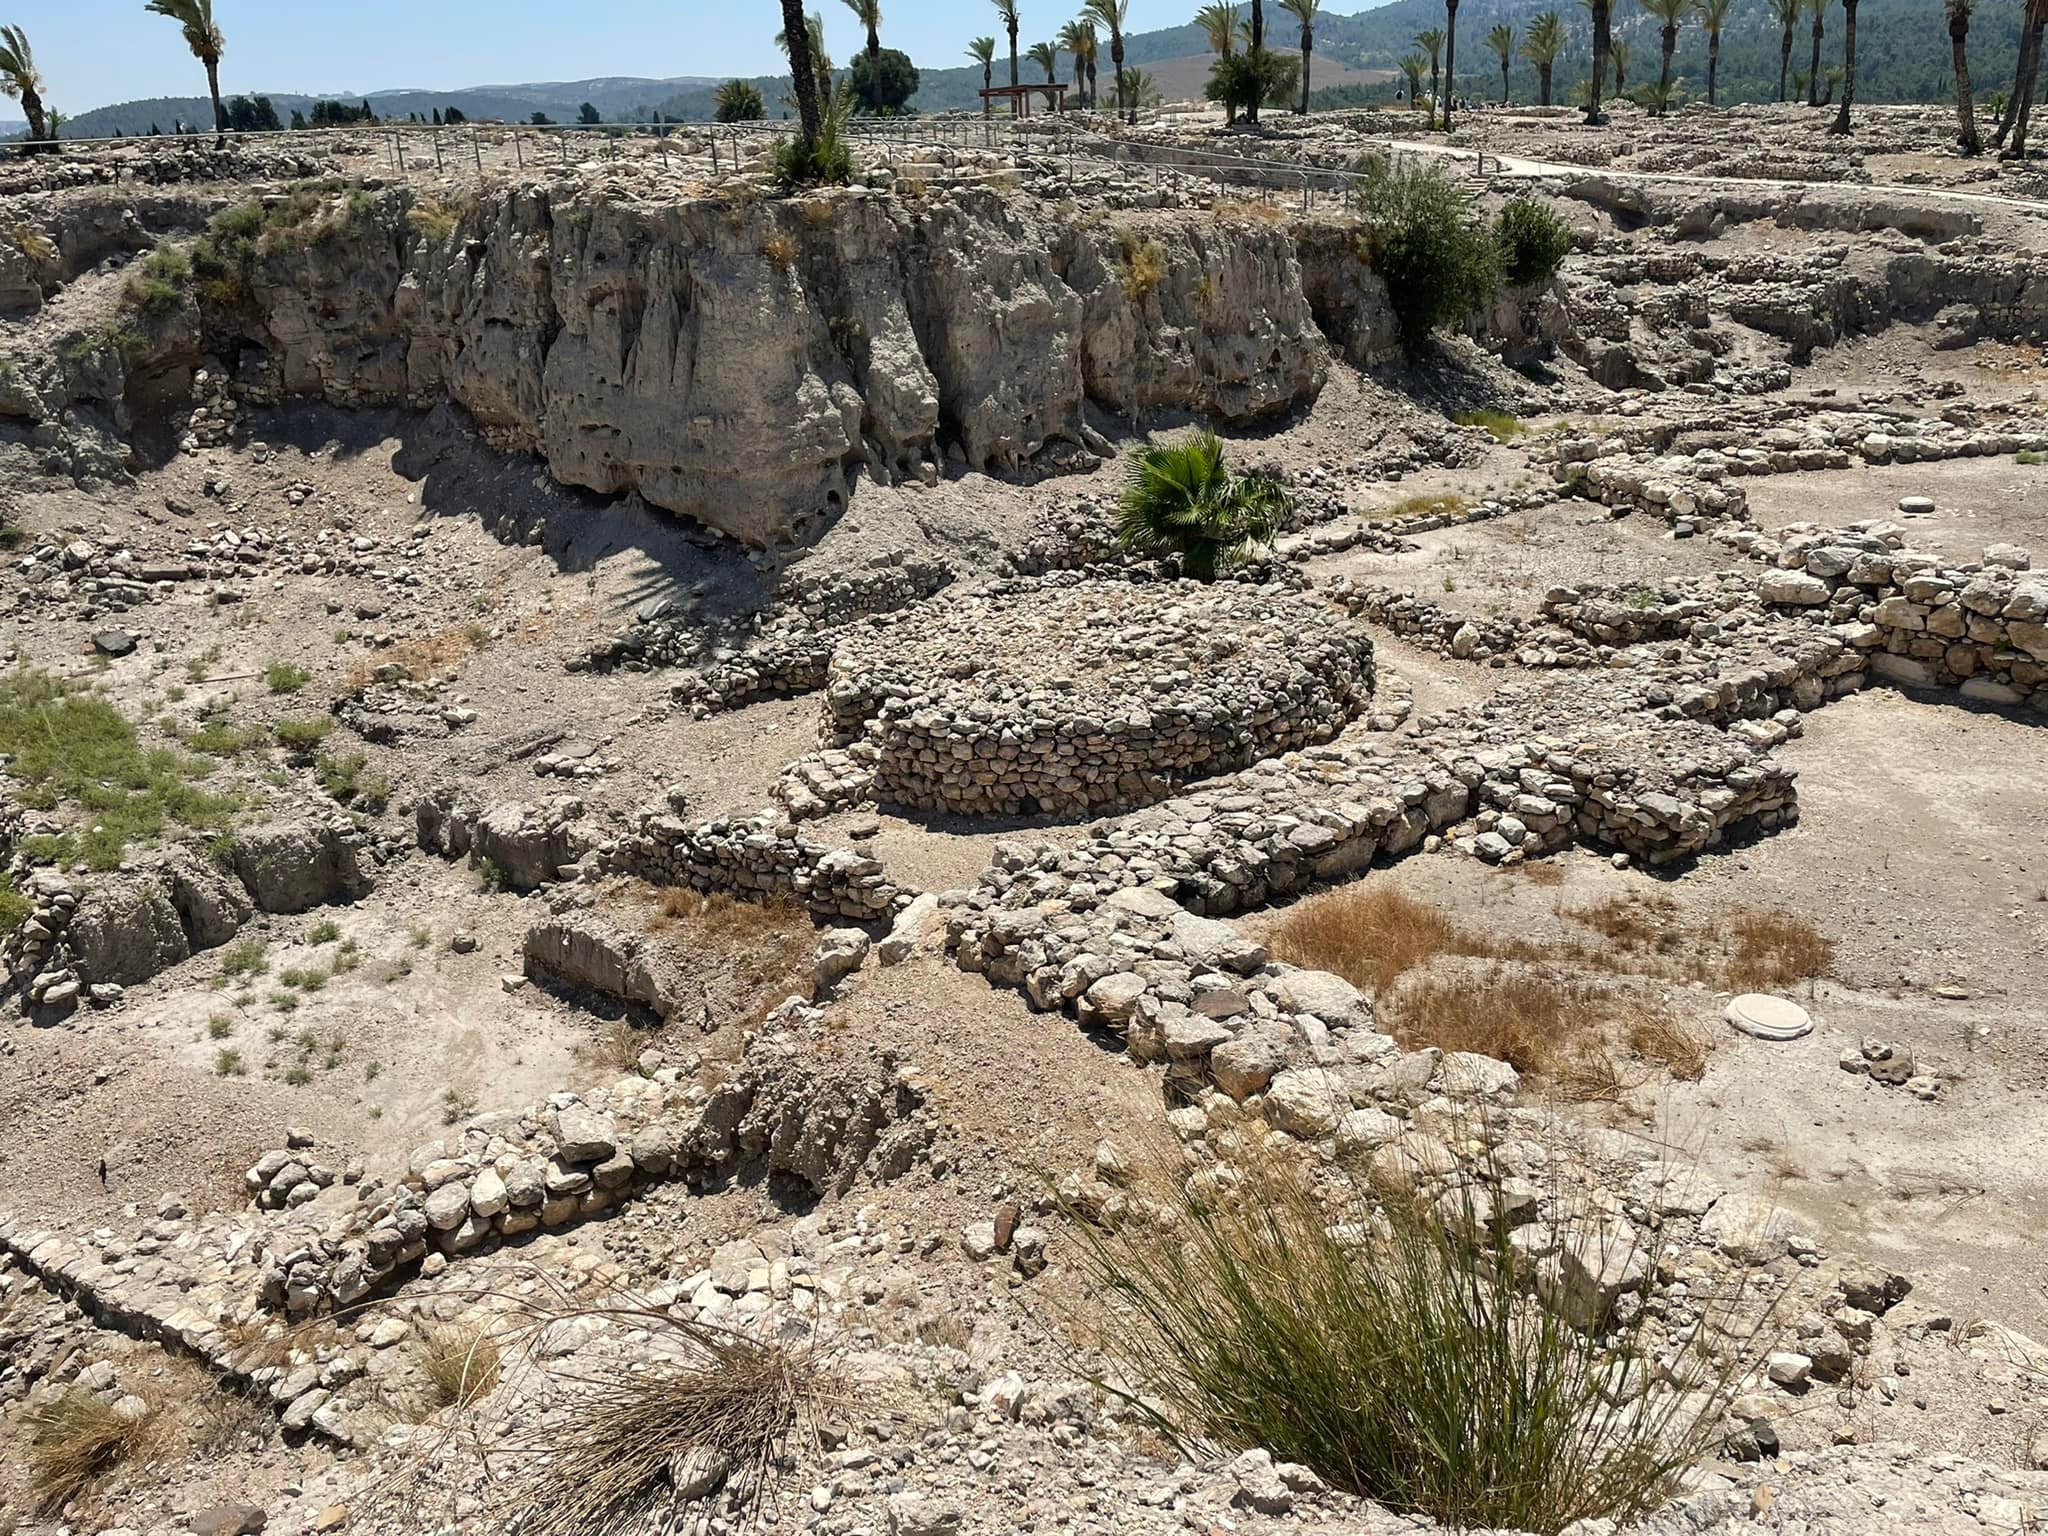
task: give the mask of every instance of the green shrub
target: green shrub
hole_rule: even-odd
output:
[[[232,1048],[223,1048],[216,1053],[214,1069],[217,1075],[224,1077],[245,1075],[246,1070],[242,1054],[239,1050]]]
[[[332,721],[324,715],[281,720],[274,725],[273,731],[279,745],[294,753],[308,752],[325,739],[331,728]]]
[[[1205,89],[1206,98],[1240,112],[1256,107],[1288,105],[1296,96],[1299,73],[1298,57],[1262,49],[1218,59],[1213,65]]]
[[[311,680],[312,672],[294,663],[283,661],[273,661],[267,667],[264,674],[266,685],[272,694],[285,694],[297,691]]]
[[[1503,207],[1495,223],[1495,237],[1499,247],[1507,283],[1518,287],[1547,282],[1555,276],[1573,243],[1571,231],[1565,220],[1545,204],[1529,198],[1514,198]]]
[[[747,80],[733,79],[721,84],[714,93],[715,120],[720,123],[763,120],[766,116],[764,100],[758,88]]]
[[[340,930],[337,922],[331,919],[324,919],[309,930],[307,937],[308,944],[318,945],[334,941],[340,937]]]
[[[2020,450],[2014,455],[2015,463],[2024,466],[2033,466],[2048,462],[2048,456],[2039,451],[2033,450]]]
[[[815,140],[801,136],[777,141],[771,152],[771,169],[776,184],[785,191],[821,185],[842,185],[851,180],[852,162],[845,129],[853,105],[851,91],[838,91],[822,115],[820,132]]]
[[[160,243],[129,275],[123,291],[126,302],[147,318],[159,321],[180,307],[192,280],[191,262],[181,250],[167,243]]]
[[[17,889],[12,877],[5,874],[0,874],[0,936],[12,935],[33,914],[34,902]]]
[[[1711,1453],[1725,1396],[1749,1340],[1718,1358],[1731,1304],[1706,1294],[1692,1343],[1673,1349],[1661,1320],[1634,1327],[1613,1316],[1568,1318],[1537,1300],[1507,1222],[1490,1219],[1504,1190],[1497,1174],[1433,1204],[1390,1189],[1379,1196],[1339,1178],[1312,1186],[1297,1166],[1257,1158],[1247,1165],[1211,1170],[1208,1189],[1192,1193],[1178,1165],[1162,1173],[1163,1216],[1108,1232],[1075,1218],[1084,1267],[1111,1313],[1100,1329],[1115,1369],[1178,1446],[1210,1441],[1307,1465],[1336,1487],[1462,1530],[1483,1526],[1553,1534],[1582,1519],[1629,1523],[1668,1499],[1684,1472]],[[1592,1243],[1600,1235],[1591,1215],[1558,1223],[1564,1245]],[[1627,1256],[1638,1273],[1654,1273],[1658,1254],[1642,1249]],[[1623,1383],[1633,1398],[1621,1412],[1609,1396]]]
[[[252,937],[242,939],[227,948],[222,957],[220,973],[223,979],[247,978],[263,974],[268,970],[266,947],[262,939]]]
[[[316,759],[316,774],[324,791],[338,802],[371,815],[381,814],[388,804],[390,789],[389,781],[381,774],[369,771],[364,753],[356,752],[340,757],[324,753]]]
[[[1364,227],[1360,253],[1384,282],[1405,345],[1416,347],[1439,325],[1455,324],[1493,301],[1504,282],[1500,249],[1492,234],[1474,215],[1469,197],[1441,166],[1397,162],[1372,153],[1358,162],[1358,205]]]
[[[1521,420],[1509,413],[1483,409],[1458,412],[1452,419],[1457,425],[1481,428],[1489,433],[1496,441],[1505,443],[1529,430]]]

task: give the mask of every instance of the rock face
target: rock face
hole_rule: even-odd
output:
[[[1270,416],[1315,398],[1328,368],[1291,233],[1267,226],[1221,231],[1207,218],[1157,216],[1132,229],[1028,219],[996,192],[972,188],[927,204],[854,192],[748,205],[707,200],[653,203],[594,187],[525,185],[491,191],[460,214],[423,206],[399,190],[330,217],[317,242],[281,242],[257,261],[245,309],[217,318],[243,347],[234,372],[257,397],[314,396],[342,405],[460,403],[502,444],[539,453],[559,480],[608,493],[629,492],[758,545],[787,540],[845,503],[851,474],[930,475],[948,453],[971,467],[1013,471],[1051,449],[1082,462],[1084,397],[1123,413],[1177,407],[1228,423]]]

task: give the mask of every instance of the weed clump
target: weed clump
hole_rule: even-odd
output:
[[[130,273],[123,291],[126,302],[148,320],[161,320],[179,308],[191,284],[192,272],[190,261],[180,249],[167,243],[161,243]]]
[[[1156,288],[1166,275],[1166,261],[1163,249],[1156,241],[1142,240],[1131,230],[1125,229],[1117,233],[1124,272],[1122,286],[1126,299],[1133,303],[1139,302]]]
[[[1546,283],[1555,275],[1574,242],[1567,222],[1548,206],[1531,198],[1517,198],[1505,204],[1495,222],[1494,235],[1500,249],[1505,277],[1509,284],[1518,287]]]
[[[449,1326],[433,1329],[426,1336],[421,1364],[440,1406],[466,1407],[492,1392],[501,1377],[501,1361],[498,1346],[486,1331],[471,1327]]]
[[[29,1466],[36,1502],[45,1511],[56,1511],[92,1487],[143,1446],[152,1431],[153,1411],[133,1416],[88,1391],[75,1387],[29,1414]]]

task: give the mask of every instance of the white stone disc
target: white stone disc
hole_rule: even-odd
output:
[[[1804,1008],[1788,1000],[1769,994],[1750,993],[1736,996],[1727,1004],[1724,1014],[1726,1021],[1737,1030],[1761,1039],[1779,1041],[1795,1039],[1810,1033],[1813,1027],[1811,1016]]]

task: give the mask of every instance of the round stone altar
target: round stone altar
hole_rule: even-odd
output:
[[[958,597],[947,596],[853,627],[832,657],[822,733],[833,746],[863,745],[874,761],[874,796],[885,804],[975,816],[1080,815],[1135,807],[1167,797],[1182,785],[1330,738],[1371,702],[1373,647],[1367,631],[1313,596],[1276,585],[1133,582],[1068,574],[1000,584]]]

